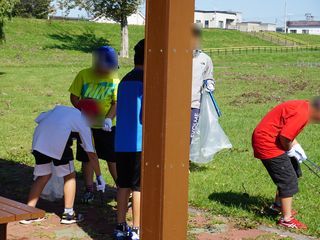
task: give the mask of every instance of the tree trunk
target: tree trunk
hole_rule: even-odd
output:
[[[0,18],[0,44],[4,42],[5,42],[6,38],[5,39],[4,24],[4,20],[1,20]]]
[[[120,57],[127,58],[129,58],[129,37],[128,26],[128,22],[127,17],[124,17],[121,22],[121,44]]]

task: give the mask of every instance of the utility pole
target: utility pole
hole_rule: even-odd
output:
[[[285,4],[284,15],[284,33],[287,33],[287,14],[288,16],[287,11],[287,0],[285,0]]]

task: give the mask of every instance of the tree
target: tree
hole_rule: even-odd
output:
[[[49,13],[50,5],[52,1],[50,0],[20,0],[20,3],[16,4],[13,10],[13,15],[15,16],[28,17],[43,18],[47,18]]]
[[[136,13],[142,1],[143,0],[61,0],[68,2],[68,6],[72,7],[76,6],[84,9],[91,13],[95,17],[105,17],[111,19],[120,24],[121,28],[121,45],[120,56],[127,58],[129,57],[129,44],[128,17],[133,14]]]
[[[7,19],[11,19],[13,9],[16,3],[18,3],[18,0],[0,0],[0,43],[3,43],[5,40],[5,35],[4,28],[5,22]]]

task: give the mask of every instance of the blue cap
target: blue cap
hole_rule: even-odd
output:
[[[115,49],[109,46],[103,46],[98,48],[93,52],[94,58],[94,64],[97,66],[108,69],[117,69],[118,67],[118,55]]]

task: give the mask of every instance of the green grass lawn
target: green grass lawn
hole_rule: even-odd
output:
[[[277,33],[279,34],[287,36],[292,39],[295,39],[299,41],[305,42],[306,44],[313,45],[319,45],[320,43],[320,36],[318,35],[299,34],[286,34],[286,35],[282,33]]]
[[[234,150],[219,153],[211,164],[200,166],[194,166],[190,176],[190,203],[197,207],[206,209],[214,214],[219,214],[236,217],[249,226],[252,222],[274,224],[274,219],[263,214],[263,209],[271,203],[275,189],[261,163],[253,158],[251,147],[251,133],[262,116],[273,106],[282,101],[290,99],[304,99],[320,94],[319,78],[320,74],[319,62],[320,52],[293,53],[232,55],[214,57],[217,86],[216,96],[223,112],[221,123],[234,145]],[[119,50],[119,27],[115,25],[96,24],[87,22],[62,22],[54,21],[50,24],[45,21],[35,20],[15,19],[6,26],[7,43],[0,47],[0,159],[11,160],[33,166],[33,161],[30,151],[33,130],[35,125],[33,119],[41,112],[57,104],[69,104],[69,95],[67,90],[77,72],[91,63],[91,49],[101,44],[109,43]],[[304,176],[300,183],[301,191],[295,202],[295,208],[300,211],[299,218],[309,225],[310,229],[305,233],[320,237],[319,219],[320,195],[319,187],[320,181],[304,168]],[[205,47],[219,47],[264,45],[268,43],[245,34],[233,31],[206,30],[204,35]],[[320,134],[320,126],[309,126],[299,139],[311,159],[320,164],[318,141]],[[143,27],[130,27],[131,46],[143,36]],[[124,75],[132,66],[132,60],[121,60],[120,76]]]

